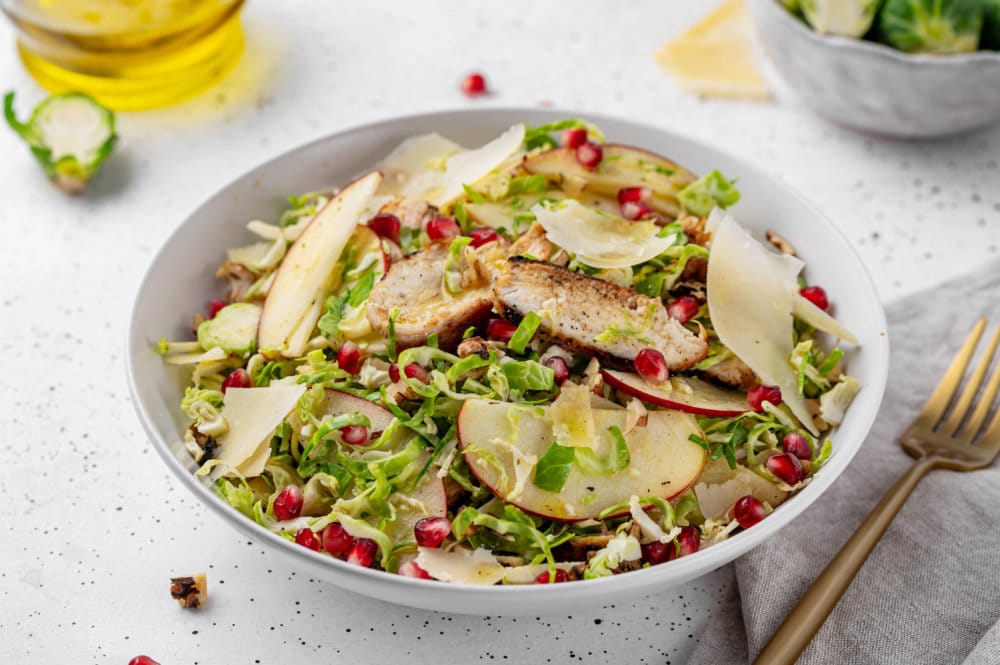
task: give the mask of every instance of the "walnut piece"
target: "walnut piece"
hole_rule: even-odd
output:
[[[205,574],[197,574],[193,576],[171,578],[170,594],[185,609],[199,609],[204,606],[207,601],[207,580]]]

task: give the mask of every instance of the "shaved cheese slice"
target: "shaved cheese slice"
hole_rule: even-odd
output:
[[[753,41],[753,32],[744,0],[726,0],[704,18],[680,36],[666,44],[656,56],[660,64],[675,80],[680,87],[696,94],[766,100],[769,95],[768,87],[756,63]]]
[[[245,266],[253,266],[266,257],[272,246],[273,242],[258,242],[253,244],[227,250],[227,256],[229,261],[239,263]]]
[[[216,346],[204,352],[183,353],[179,354],[169,355],[164,358],[164,363],[175,365],[196,364],[206,362],[222,360],[227,357],[227,353],[221,348]]]
[[[708,464],[699,479],[699,483],[694,486],[694,492],[699,504],[699,509],[706,518],[717,519],[724,517],[741,497],[750,495],[775,507],[784,501],[788,494],[773,483],[741,465],[732,470],[724,459],[719,459]]]
[[[797,293],[793,297],[793,314],[802,321],[817,329],[834,335],[840,339],[855,345],[859,343],[855,335],[845,328],[832,317],[809,300]]]
[[[658,238],[659,227],[653,221],[631,221],[587,207],[574,200],[566,200],[561,202],[534,205],[531,211],[545,230],[549,240],[566,250],[575,254],[580,261],[596,268],[617,269],[629,267],[653,258],[669,247],[676,238],[673,234]]]
[[[446,551],[441,549],[420,547],[416,563],[435,579],[447,582],[481,585],[493,585],[503,579],[506,570],[488,550],[480,548],[472,552],[462,548]]]
[[[448,158],[464,150],[462,146],[435,133],[410,137],[398,146],[377,167],[384,173],[384,179],[377,193],[378,198],[400,196],[422,198],[426,193],[440,190],[444,183],[445,167]]]
[[[720,221],[714,234],[708,262],[707,297],[711,320],[720,341],[755,372],[765,384],[779,386],[783,400],[806,428],[815,435],[817,430],[805,401],[797,392],[797,374],[788,361],[793,350],[793,319],[794,295],[797,291],[796,279],[804,264],[798,258],[769,251],[745,230],[727,213]]]
[[[270,438],[276,428],[293,409],[306,388],[305,383],[257,388],[230,388],[225,392],[222,413],[229,425],[229,430],[217,439],[220,446],[219,460],[226,466],[237,470],[246,477],[260,476],[267,458]]]
[[[440,194],[430,201],[439,207],[449,204],[464,193],[464,185],[471,185],[499,167],[516,152],[521,148],[526,130],[523,124],[516,124],[496,138],[478,149],[455,154],[447,160],[443,188]]]

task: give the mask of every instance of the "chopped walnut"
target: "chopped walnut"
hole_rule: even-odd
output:
[[[216,277],[226,279],[228,283],[227,296],[230,302],[235,302],[241,300],[243,296],[256,280],[256,276],[243,264],[231,261],[227,261],[219,267],[216,273]]]
[[[604,380],[600,370],[600,361],[596,358],[592,358],[584,371],[585,384],[588,388],[592,392],[598,395],[602,395],[604,384]]]
[[[684,232],[690,242],[698,245],[705,246],[711,239],[711,233],[705,231],[706,218],[691,216],[687,216],[677,220],[681,225]]]
[[[769,230],[766,233],[766,238],[768,242],[782,253],[788,255],[795,256],[796,252],[794,248],[785,238],[773,231]]]
[[[457,348],[457,354],[461,359],[475,354],[484,359],[488,359],[491,350],[497,350],[495,345],[479,336],[473,336],[462,341]]]
[[[198,609],[204,606],[207,601],[207,580],[205,574],[197,574],[190,577],[183,577],[171,578],[170,594],[177,601],[183,609]]]

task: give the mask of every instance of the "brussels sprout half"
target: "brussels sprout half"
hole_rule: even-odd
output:
[[[943,54],[975,51],[978,47],[983,23],[983,0],[887,0],[879,18],[879,28],[885,40],[891,45],[905,52]]]

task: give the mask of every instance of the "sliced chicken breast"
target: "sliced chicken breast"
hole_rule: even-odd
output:
[[[569,260],[569,256],[566,252],[561,250],[549,241],[544,228],[538,222],[534,222],[529,229],[514,241],[509,250],[510,256],[527,255],[541,261],[549,261],[558,265],[565,266]]]
[[[739,358],[732,356],[702,371],[703,374],[726,385],[744,390],[748,389],[759,383],[759,380],[751,369]]]
[[[541,328],[563,347],[581,353],[632,360],[644,348],[655,348],[663,354],[671,370],[685,369],[695,364],[706,355],[708,346],[705,340],[689,331],[668,315],[662,302],[608,282],[572,272],[562,267],[513,256],[493,284],[493,292],[499,309],[515,321],[530,312],[537,312],[542,318]]]
[[[389,319],[394,309],[400,309],[395,321],[398,348],[404,348],[426,344],[429,335],[437,333],[441,348],[454,349],[461,340],[463,332],[471,325],[481,324],[485,321],[493,307],[492,295],[487,281],[480,278],[476,271],[467,269],[462,273],[463,289],[456,295],[449,294],[442,285],[450,241],[434,243],[392,264],[385,276],[372,288],[367,305],[367,316],[373,328],[382,335],[388,335]]]
[[[379,214],[392,214],[398,218],[402,226],[415,229],[421,229],[430,220],[440,215],[438,209],[429,203],[422,200],[399,197],[384,204],[379,210]]]

